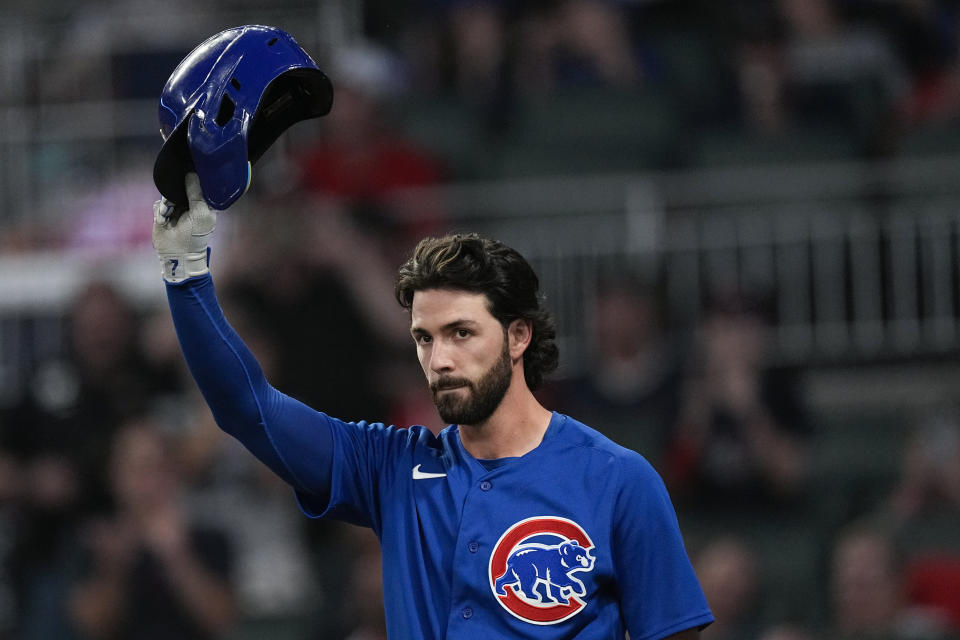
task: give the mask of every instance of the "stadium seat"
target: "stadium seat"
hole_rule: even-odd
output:
[[[944,155],[956,155],[960,150],[960,121],[934,125],[927,125],[913,128],[903,132],[900,137],[898,148],[899,155],[905,157],[928,157]]]
[[[779,165],[825,161],[854,160],[861,154],[860,142],[851,132],[828,127],[806,127],[790,130],[779,134],[763,136],[737,129],[716,130],[703,132],[692,146],[690,165],[703,167],[722,167]]]
[[[876,508],[894,485],[898,476],[903,448],[908,432],[909,419],[899,412],[884,409],[870,410],[863,408],[841,412],[835,410],[829,414],[815,417],[817,431],[814,449],[814,463],[813,472],[818,508],[825,523],[838,524]]]
[[[268,637],[272,640],[301,640],[309,635],[309,624],[304,620],[294,617],[289,618],[277,617],[250,617],[242,619],[240,623],[228,636],[227,640],[257,640]]]
[[[960,510],[939,509],[924,513],[911,519],[900,531],[900,539],[904,552],[911,554],[945,552],[960,558]]]
[[[668,96],[657,90],[621,90],[600,89],[567,91],[521,105],[501,151],[500,174],[504,177],[640,171],[672,167],[677,157],[674,150],[678,120]]]
[[[396,106],[395,115],[400,131],[417,144],[436,155],[445,165],[449,179],[456,180],[488,177],[492,173],[491,164],[493,142],[491,136],[485,134],[482,120],[477,112],[454,98],[431,98],[418,100],[407,100]]]

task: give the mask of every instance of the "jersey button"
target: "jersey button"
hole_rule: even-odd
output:
[[[472,608],[468,607],[466,607],[462,609],[462,617],[465,619],[469,619],[473,616],[473,612]]]
[[[492,487],[492,483],[488,481],[485,480],[480,483],[480,488],[484,491],[489,491]]]
[[[468,548],[469,552],[474,553],[478,551],[479,547],[479,543],[475,541],[471,541],[470,543],[469,541]]]

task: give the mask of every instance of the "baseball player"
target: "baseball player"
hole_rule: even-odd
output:
[[[573,418],[544,408],[532,393],[557,363],[554,322],[541,305],[537,277],[522,255],[498,242],[468,234],[422,240],[399,272],[396,287],[398,302],[409,311],[411,335],[438,412],[451,425],[436,436],[422,426],[399,428],[366,422],[348,423],[312,409],[270,386],[252,355],[221,313],[208,267],[209,243],[217,214],[206,204],[196,175],[187,174],[188,210],[181,215],[164,199],[154,205],[154,245],[160,258],[171,311],[186,361],[217,422],[292,486],[303,512],[312,517],[332,518],[373,528],[382,545],[386,629],[391,640],[559,638],[657,640],[694,638],[713,618],[685,552],[673,507],[661,479],[643,457],[614,443]],[[317,366],[336,367],[338,363],[319,361]]]

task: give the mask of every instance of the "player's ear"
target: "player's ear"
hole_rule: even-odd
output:
[[[509,350],[512,358],[517,359],[521,357],[532,340],[533,334],[533,326],[531,320],[523,318],[517,318],[510,322],[507,331],[507,337],[509,341]]]

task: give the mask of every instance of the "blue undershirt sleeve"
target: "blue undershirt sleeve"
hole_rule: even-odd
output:
[[[309,493],[323,501],[330,495],[333,443],[330,421],[327,416],[280,392],[269,384],[253,355],[226,320],[217,300],[211,276],[207,274],[178,283],[166,283],[167,297],[181,349],[189,369],[220,428],[240,440],[253,454],[298,491]]]

